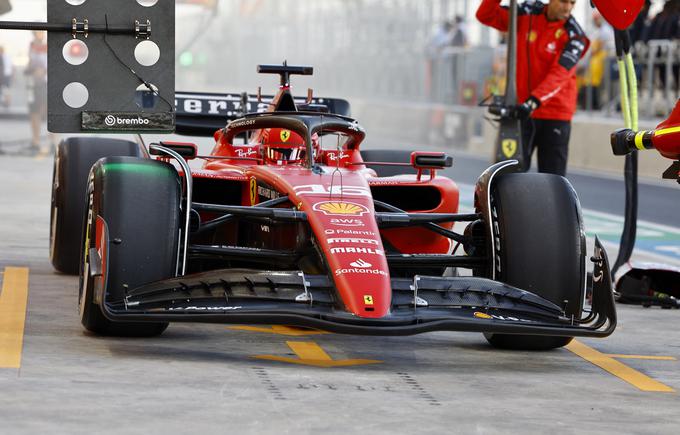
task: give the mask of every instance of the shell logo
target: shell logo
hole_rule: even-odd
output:
[[[350,202],[330,201],[316,203],[313,208],[315,211],[319,211],[327,215],[352,216],[360,216],[369,212],[368,208],[360,204]]]

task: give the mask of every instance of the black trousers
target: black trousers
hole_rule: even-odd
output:
[[[531,158],[535,149],[537,149],[538,171],[544,173],[550,173],[565,176],[568,156],[568,148],[571,129],[571,122],[560,120],[529,119],[522,122],[522,132],[524,148],[524,154],[525,160],[524,171],[529,171],[531,164]]]

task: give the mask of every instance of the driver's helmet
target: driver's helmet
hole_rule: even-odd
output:
[[[262,141],[262,145],[264,150],[265,160],[278,164],[284,164],[297,163],[304,160],[306,153],[306,149],[304,139],[297,133],[288,129],[276,128],[271,128],[263,130]]]

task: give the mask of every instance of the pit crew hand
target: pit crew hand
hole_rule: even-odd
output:
[[[516,113],[518,118],[523,120],[528,119],[533,111],[537,109],[540,105],[540,101],[531,95],[524,103],[516,107]]]

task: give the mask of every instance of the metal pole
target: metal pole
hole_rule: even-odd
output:
[[[648,45],[647,62],[647,76],[648,98],[649,104],[646,105],[645,111],[645,115],[649,116],[652,112],[653,103],[655,98],[655,73],[656,55],[658,47],[655,43],[650,42]],[[622,71],[619,71],[619,80],[622,74],[626,73]]]
[[[70,32],[75,32],[74,23],[68,24],[60,24],[41,22],[28,22],[6,21],[0,21],[0,30],[22,30],[39,31]],[[119,34],[125,34],[134,35],[138,32],[134,26],[127,27],[113,26],[107,26],[104,24],[88,24],[84,32],[79,29],[77,33],[96,33]],[[81,25],[84,23],[76,23]]]
[[[508,45],[507,50],[507,58],[508,56],[507,69],[505,103],[507,105],[513,105],[517,104],[516,74],[517,62],[516,55],[517,57],[517,0],[510,0],[510,19],[507,40]]]

